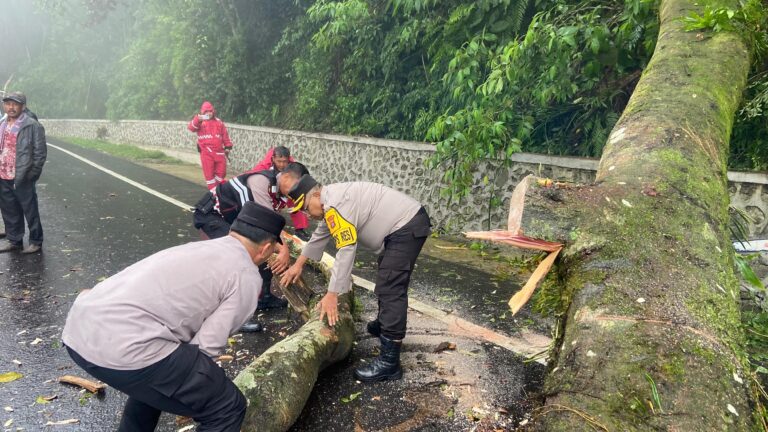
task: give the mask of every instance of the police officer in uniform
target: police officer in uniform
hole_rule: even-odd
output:
[[[402,341],[406,334],[406,325],[408,301],[408,286],[415,262],[430,231],[431,223],[426,211],[419,202],[400,192],[379,184],[363,182],[340,183],[321,186],[309,174],[299,177],[294,173],[285,173],[279,180],[279,189],[296,203],[295,211],[304,210],[312,218],[320,221],[297,261],[282,275],[281,284],[293,283],[300,275],[307,259],[320,260],[326,244],[332,237],[338,250],[326,296],[319,302],[320,320],[326,315],[331,326],[338,320],[338,295],[348,292],[351,287],[351,274],[358,245],[379,253],[375,293],[378,299],[379,311],[376,319],[368,323],[367,331],[381,340],[381,354],[366,366],[358,367],[354,373],[357,379],[366,382],[400,379],[402,375],[399,358]]]
[[[134,264],[78,296],[69,312],[63,332],[63,341],[75,363],[97,379],[128,395],[119,429],[123,432],[154,431],[162,411],[193,418],[199,423],[198,431],[238,432],[247,410],[245,397],[212,358],[223,354],[229,337],[249,319],[256,305],[262,281],[257,267],[273,254],[286,220],[270,209],[251,202],[245,204],[227,236],[205,242],[194,242],[161,251]]]
[[[272,209],[276,212],[286,207],[286,199],[279,194],[277,184],[277,172],[273,170],[260,170],[245,173],[219,184],[213,191],[207,192],[196,205],[193,216],[194,226],[202,232],[205,238],[215,239],[227,235],[230,229],[230,225],[236,218],[246,202],[253,202]],[[263,281],[262,297],[259,301],[258,310],[282,308],[287,307],[287,301],[276,296],[271,293],[271,285],[273,272],[280,274],[289,266],[290,252],[286,245],[281,245],[277,257],[269,263],[265,263],[259,268]],[[301,175],[306,174],[307,170],[302,164],[294,162],[288,165],[285,170]],[[240,331],[247,332],[259,332],[263,329],[260,323],[252,321],[245,324]]]

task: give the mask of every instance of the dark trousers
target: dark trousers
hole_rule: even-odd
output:
[[[25,218],[29,229],[29,244],[43,245],[43,231],[40,219],[36,189],[36,182],[23,182],[18,185],[14,185],[14,180],[0,180],[0,207],[8,241],[15,244],[22,244],[25,231]]]
[[[213,211],[205,213],[196,208],[193,215],[193,225],[201,232],[201,236],[205,239],[212,239],[224,237],[229,234],[230,228],[230,224],[226,222],[222,216]],[[273,276],[272,272],[268,267],[267,263],[264,263],[259,266],[259,272],[263,280],[262,287],[262,296],[266,296],[271,295],[271,284]]]
[[[163,411],[192,418],[199,423],[197,431],[213,431],[238,432],[245,416],[246,408],[246,399],[232,381],[227,378],[222,368],[217,365],[195,345],[183,344],[168,357],[150,366],[136,370],[116,370],[97,366],[87,361],[71,348],[66,348],[75,363],[91,375],[129,396],[120,423],[118,432],[153,432]]]
[[[381,334],[388,339],[397,340],[404,339],[406,332],[409,282],[417,258],[430,232],[430,220],[423,206],[416,215],[405,225],[385,238],[384,250],[378,259],[378,271],[374,292],[378,299],[378,319],[381,325]]]

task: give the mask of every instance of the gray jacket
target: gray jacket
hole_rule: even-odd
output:
[[[33,182],[38,180],[42,172],[43,166],[47,157],[47,147],[44,127],[30,115],[25,115],[17,137],[16,146],[16,170],[14,182],[17,185],[24,182]]]

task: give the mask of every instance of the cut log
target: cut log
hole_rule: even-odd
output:
[[[248,400],[248,406],[242,430],[247,431],[272,432],[288,430],[297,419],[311,393],[320,371],[330,365],[346,358],[351,351],[354,342],[355,332],[352,314],[353,302],[353,292],[339,296],[339,320],[333,328],[329,327],[325,320],[320,322],[318,311],[306,306],[309,319],[297,332],[274,345],[265,352],[238,374],[234,381]],[[334,259],[325,253],[323,259],[318,265],[318,269],[328,278]],[[303,246],[304,241],[283,232],[283,238],[289,240],[292,248]]]
[[[339,320],[333,328],[328,327],[326,323],[318,319],[318,312],[313,310],[311,319],[294,334],[274,345],[238,374],[234,381],[246,397],[249,403],[242,431],[276,432],[288,430],[298,417],[311,393],[320,371],[326,367],[347,357],[351,351],[355,335],[354,326],[351,312],[353,295],[349,293],[339,296]]]

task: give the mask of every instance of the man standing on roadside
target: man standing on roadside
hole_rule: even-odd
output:
[[[44,128],[26,109],[26,96],[20,92],[11,92],[3,97],[3,107],[7,118],[0,123],[0,207],[8,241],[0,247],[0,253],[21,250],[25,254],[41,252],[43,240],[43,231],[40,219],[36,189],[36,183],[40,176],[47,156],[47,148]],[[25,229],[24,224],[25,218],[29,229],[29,245],[22,250]]]
[[[197,133],[198,138],[197,149],[200,154],[202,168],[207,188],[212,191],[217,185],[223,182],[226,176],[227,159],[232,146],[226,127],[223,121],[216,117],[213,105],[209,101],[204,101],[200,109],[200,113],[194,116],[188,125],[188,130]]]

